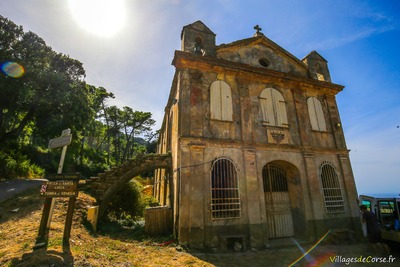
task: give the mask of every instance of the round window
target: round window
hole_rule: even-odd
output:
[[[260,65],[264,67],[268,67],[270,63],[269,62],[266,58],[261,58],[259,61]]]

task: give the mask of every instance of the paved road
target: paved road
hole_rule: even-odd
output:
[[[0,202],[2,202],[7,199],[30,188],[37,187],[39,192],[40,187],[41,183],[42,185],[43,179],[36,179],[32,180],[24,179],[16,179],[12,180],[0,181]]]

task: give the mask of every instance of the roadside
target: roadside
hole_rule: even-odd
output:
[[[40,186],[44,180],[45,179],[11,179],[13,180],[8,180],[0,181],[0,202],[2,202],[15,195],[24,192],[24,191],[32,188],[37,187],[39,191]]]

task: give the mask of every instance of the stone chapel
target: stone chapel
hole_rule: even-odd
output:
[[[242,248],[266,248],[273,240],[291,237],[297,240],[317,240],[329,230],[345,229],[359,233],[360,225],[356,187],[335,96],[345,87],[332,82],[326,60],[314,50],[300,60],[265,36],[257,25],[253,37],[226,44],[216,45],[216,36],[201,20],[183,27],[181,35],[181,50],[175,52],[172,64],[176,70],[173,80],[158,143],[158,154],[172,153],[172,170],[157,170],[155,174],[154,195],[162,205],[170,207],[172,214],[172,225],[174,236],[183,244],[198,248],[228,248],[239,243]]]

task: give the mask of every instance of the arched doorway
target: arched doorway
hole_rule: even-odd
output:
[[[264,165],[262,173],[264,191],[265,197],[265,201],[267,225],[269,230],[269,238],[279,238],[294,236],[294,231],[292,213],[288,185],[287,176],[285,170],[279,166],[272,163]]]

